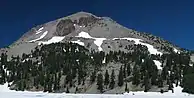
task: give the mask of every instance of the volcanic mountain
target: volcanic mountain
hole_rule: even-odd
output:
[[[143,32],[139,32],[125,27],[108,17],[99,17],[87,12],[79,12],[66,17],[65,17],[34,27],[26,33],[18,40],[6,48],[1,48],[1,58],[0,83],[9,83],[10,89],[21,90],[40,91],[82,93],[123,93],[127,91],[162,91],[173,90],[174,85],[183,87],[183,91],[192,93],[193,89],[190,85],[192,85],[188,79],[194,72],[189,52],[159,37]]]

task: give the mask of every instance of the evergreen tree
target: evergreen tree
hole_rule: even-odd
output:
[[[84,76],[83,71],[80,67],[78,70],[78,85],[80,85],[83,77]]]
[[[108,70],[106,70],[105,77],[104,85],[108,85],[109,83],[109,75]]]
[[[137,65],[136,64],[133,68],[133,72],[132,83],[134,85],[139,85],[140,81],[140,72]]]
[[[58,83],[57,79],[58,81],[57,76],[55,73],[55,77],[54,86],[54,88],[52,89],[57,90],[58,86],[57,88]]]
[[[69,90],[68,86],[66,89],[66,93],[70,93]]]
[[[163,82],[162,77],[163,76],[159,75],[158,82],[158,86],[159,88],[163,87]]]
[[[126,65],[124,65],[123,72],[123,78],[126,78]]]
[[[144,88],[144,92],[147,92],[149,89],[149,78],[147,70],[145,73],[144,79],[144,83],[145,87]]]
[[[162,73],[162,79],[165,80],[167,79],[168,74],[168,70],[166,66],[164,68],[163,66]]]
[[[170,81],[169,84],[168,90],[172,90],[173,94],[174,93],[173,89],[173,85],[171,81],[169,80]]]
[[[91,83],[95,82],[96,76],[96,72],[95,69],[92,73],[92,75],[90,77],[90,81]]]
[[[191,93],[194,94],[194,82],[193,84],[194,79],[193,76],[194,78],[194,73],[192,74],[190,74],[184,75],[183,80],[183,92]]]
[[[164,91],[163,88],[162,90],[161,88],[160,93],[162,93],[163,95]]]
[[[131,74],[131,68],[129,63],[127,66],[127,75],[130,76]]]
[[[114,70],[112,70],[111,79],[109,87],[111,89],[113,89],[115,85],[115,75]]]
[[[123,72],[122,67],[121,65],[118,77],[118,86],[122,86],[124,82],[123,81]]]
[[[127,86],[127,82],[125,85],[125,92],[129,92],[129,90]]]
[[[97,82],[98,88],[96,89],[100,90],[101,94],[103,91],[103,76],[100,72],[100,74],[98,74],[97,78]]]
[[[156,67],[155,64],[152,68],[151,79],[151,84],[153,85],[157,85],[158,73],[157,65]]]
[[[85,79],[82,80],[82,85],[85,85]]]
[[[76,87],[75,91],[75,95],[78,91],[78,87]]]

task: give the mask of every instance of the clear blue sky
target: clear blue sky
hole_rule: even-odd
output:
[[[127,27],[140,31],[148,32],[152,34],[163,38],[184,48],[190,49],[194,49],[194,0],[0,0],[0,47],[2,47],[10,44],[17,39],[31,28],[39,24],[41,24],[79,11],[84,11],[92,13],[98,16],[108,16],[119,23]]]

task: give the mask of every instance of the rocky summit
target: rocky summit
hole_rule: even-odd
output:
[[[193,83],[194,69],[191,52],[181,48],[161,38],[148,33],[135,31],[136,30],[129,29],[119,24],[115,21],[108,17],[99,17],[87,12],[80,12],[34,27],[26,33],[19,39],[9,46],[1,49],[0,70],[0,84],[9,83],[10,89],[17,90],[21,90],[53,92],[80,93],[122,93],[132,91],[159,92],[163,93],[169,90],[173,92],[173,88],[179,86],[183,88],[183,92],[194,93],[194,87]]]

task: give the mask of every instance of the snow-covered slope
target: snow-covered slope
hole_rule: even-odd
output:
[[[175,87],[174,89],[174,93],[170,92],[170,91],[166,93],[160,94],[162,93],[152,92],[146,92],[148,93],[142,92],[132,92],[121,94],[89,94],[75,94],[57,93],[53,93],[35,92],[21,91],[17,91],[9,90],[8,85],[8,83],[4,84],[6,85],[0,85],[0,98],[193,98],[194,96],[194,95],[191,95],[184,93],[181,92],[182,88],[180,87]]]

